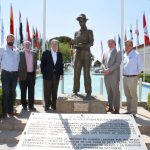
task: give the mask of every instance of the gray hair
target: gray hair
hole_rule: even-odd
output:
[[[53,44],[54,43],[58,45],[59,43],[59,41],[55,39],[51,39],[53,40],[50,40],[49,44]]]

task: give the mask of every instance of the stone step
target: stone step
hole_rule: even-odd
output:
[[[0,150],[16,150],[17,146],[17,144],[15,143],[11,143],[3,144],[5,143],[0,143]]]
[[[150,150],[150,134],[142,134],[143,141],[144,141],[146,145],[148,150]]]
[[[21,136],[22,132],[23,131],[17,130],[14,131],[10,130],[0,130],[0,136],[1,134],[0,139],[0,143],[4,143],[5,144],[10,143],[14,143],[15,144],[16,143],[17,144]]]

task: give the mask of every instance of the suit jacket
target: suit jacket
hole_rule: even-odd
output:
[[[41,62],[41,71],[43,75],[43,79],[48,80],[52,80],[52,78],[55,71],[55,73],[58,80],[61,77],[59,76],[64,74],[63,71],[63,61],[62,54],[59,52],[57,52],[57,60],[55,66],[54,64],[51,52],[50,50],[47,50],[43,52]]]
[[[20,55],[19,70],[19,78],[22,82],[22,80],[26,80],[27,74],[27,66],[26,62],[25,53],[23,50],[21,53],[20,51]],[[36,78],[36,74],[37,62],[37,54],[34,52],[32,52],[33,60],[33,70]]]
[[[107,63],[108,55],[108,53],[104,53],[102,61],[103,68],[107,69],[107,67],[110,71],[110,74],[109,75],[105,75],[105,77],[109,76],[108,77],[112,75],[116,77],[118,79],[120,79],[120,65],[122,60],[121,55],[120,51],[119,53],[116,49],[114,49],[111,54]]]

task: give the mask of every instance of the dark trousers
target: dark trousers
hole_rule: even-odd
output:
[[[55,75],[54,73],[53,78],[52,80],[44,80],[44,93],[45,107],[46,110],[50,108],[48,107],[50,107],[55,110],[56,110],[56,106],[57,94],[59,82],[59,78],[58,80]]]
[[[20,81],[19,81],[21,93],[21,103],[23,107],[27,107],[28,104],[29,108],[32,108],[34,104],[34,93],[35,79],[35,73],[33,72],[30,73],[27,73],[27,77],[26,80]],[[26,96],[27,90],[28,88],[28,103],[26,97]]]
[[[2,86],[2,112],[3,114],[7,113],[11,113],[9,114],[13,113],[13,104],[15,100],[16,93],[15,92],[17,83],[18,73],[17,71],[11,72],[7,72],[9,71],[2,70],[1,76]]]

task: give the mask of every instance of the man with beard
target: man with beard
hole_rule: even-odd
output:
[[[7,44],[4,48],[0,48],[0,61],[1,73],[2,89],[3,93],[2,94],[2,117],[5,118],[9,117],[14,115],[13,102],[14,104],[15,96],[15,92],[17,83],[18,75],[18,69],[20,57],[19,58],[19,53],[18,49],[16,49],[13,45],[15,40],[14,35],[10,34],[7,37]]]

